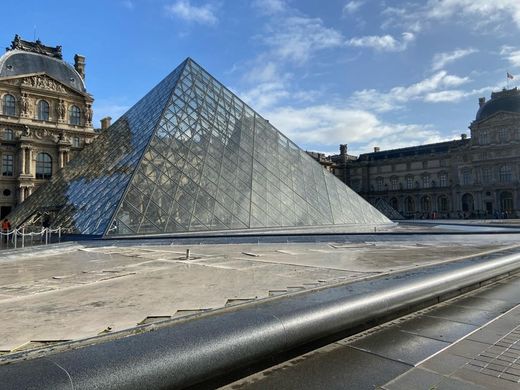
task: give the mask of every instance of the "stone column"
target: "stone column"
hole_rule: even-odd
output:
[[[25,172],[25,147],[21,147],[19,151],[19,159],[18,157],[19,163],[19,168],[18,170],[19,174],[23,175]]]
[[[59,153],[59,168],[63,168],[64,164],[64,152],[60,150]]]
[[[20,186],[19,189],[19,204],[21,204],[25,199],[25,186]]]
[[[24,174],[31,175],[31,171],[32,153],[32,148],[29,147],[25,147],[25,163]]]

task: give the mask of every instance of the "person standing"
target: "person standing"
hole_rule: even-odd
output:
[[[8,233],[9,233],[11,229],[11,225],[8,219],[6,218],[5,218],[2,223],[1,227],[2,229],[2,233],[6,234],[5,237],[5,241],[3,237],[2,236],[2,240],[6,243],[8,242],[8,237],[9,239]]]

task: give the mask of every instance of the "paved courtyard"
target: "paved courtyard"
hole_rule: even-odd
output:
[[[514,234],[489,235],[460,236],[412,236],[407,238],[334,243],[240,244],[182,246],[162,245],[109,245],[68,243],[46,248],[36,248],[21,253],[11,252],[0,259],[0,310],[2,314],[0,333],[0,350],[4,353],[30,348],[52,341],[80,339],[131,328],[139,324],[163,320],[273,296],[339,283],[343,283],[384,273],[446,261],[516,245],[518,237]],[[190,258],[186,259],[186,249],[190,249]]]

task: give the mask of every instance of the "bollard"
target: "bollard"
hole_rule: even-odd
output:
[[[14,246],[16,250],[17,247],[17,233],[18,233],[17,229],[15,229],[13,230],[14,240]]]
[[[189,260],[190,258],[190,249],[186,249],[186,260]]]
[[[22,230],[22,248],[24,248],[25,240],[25,227],[23,227]]]

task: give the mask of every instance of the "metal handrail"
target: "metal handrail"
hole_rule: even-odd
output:
[[[26,246],[31,246],[35,245],[34,238],[39,236],[39,241],[37,245],[47,245],[53,242],[53,234],[57,234],[57,243],[61,242],[61,240],[63,229],[60,227],[54,229],[50,228],[44,228],[40,231],[26,232],[26,227],[20,227],[22,228],[17,228],[7,231],[0,231],[0,249],[10,249],[25,248]],[[30,237],[30,245],[28,243],[26,238]],[[12,246],[8,245],[12,242]]]

